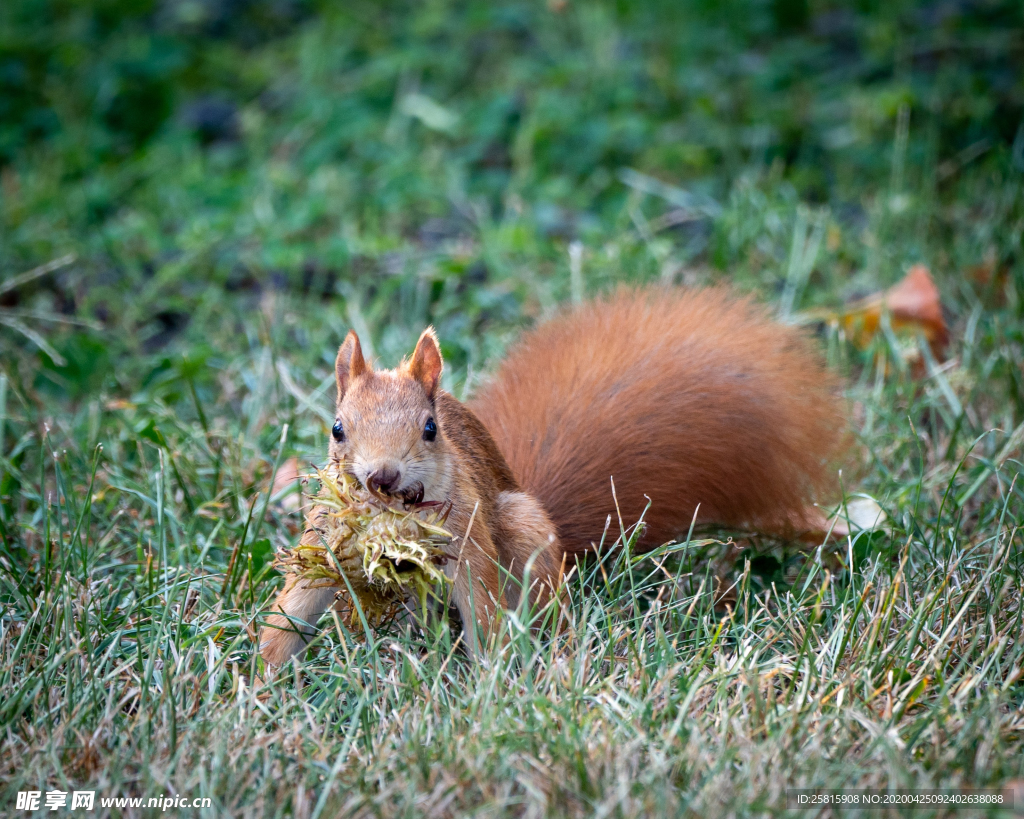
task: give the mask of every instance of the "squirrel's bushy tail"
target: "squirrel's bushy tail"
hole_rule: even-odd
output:
[[[611,540],[619,534],[610,479],[614,479],[619,509],[627,526],[637,520],[650,499],[643,544],[650,548],[686,533],[699,503],[698,520],[781,531],[799,527],[811,502],[835,483],[833,466],[845,439],[845,421],[837,378],[826,369],[816,348],[801,330],[777,323],[758,304],[723,287],[691,291],[660,289],[624,291],[573,310],[539,326],[520,340],[470,406],[490,431],[523,489],[536,497],[547,510],[568,552],[584,551],[601,540],[607,516],[612,514]]]

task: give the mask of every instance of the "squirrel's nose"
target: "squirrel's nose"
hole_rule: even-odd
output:
[[[378,491],[384,493],[389,493],[400,484],[400,474],[397,469],[383,468],[379,468],[368,474],[366,479],[367,487],[372,491]]]

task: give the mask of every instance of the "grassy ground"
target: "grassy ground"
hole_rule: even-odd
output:
[[[0,811],[14,813],[16,791],[95,789],[99,796],[211,796],[218,815],[740,815],[785,811],[785,788],[999,786],[1024,780],[1021,451],[1024,438],[1024,201],[1024,13],[1014,2],[849,4],[770,2],[611,4],[323,4],[62,3],[18,0],[0,10],[0,271]],[[821,325],[822,349],[846,375],[856,447],[843,473],[847,493],[873,495],[890,516],[886,529],[822,549],[715,530],[643,559],[622,551],[577,577],[560,640],[537,639],[510,619],[511,649],[475,666],[454,649],[451,632],[352,631],[330,618],[310,660],[257,701],[251,691],[257,617],[281,581],[268,563],[302,523],[272,482],[279,464],[321,461],[329,433],[333,355],[348,326],[388,365],[408,351],[425,323],[437,325],[448,364],[445,387],[465,396],[517,332],[572,298],[626,282],[731,283],[794,315],[834,307],[894,283],[912,263],[928,264],[941,291],[952,338],[944,362],[906,362],[915,341],[881,331],[864,350]],[[39,276],[14,277],[54,259],[62,265]]]

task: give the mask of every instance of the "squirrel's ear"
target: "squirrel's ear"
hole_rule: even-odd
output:
[[[353,380],[360,375],[370,370],[364,359],[358,337],[354,330],[349,332],[339,350],[336,361],[337,399],[339,404]]]
[[[412,357],[407,366],[407,373],[422,384],[429,398],[433,400],[435,396],[443,368],[443,362],[436,335],[432,327],[428,327],[421,335]]]

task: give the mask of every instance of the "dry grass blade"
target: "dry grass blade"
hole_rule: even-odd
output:
[[[74,253],[70,253],[6,280],[0,283],[0,294],[13,290],[28,282],[73,263],[77,258]]]

